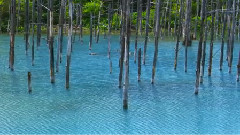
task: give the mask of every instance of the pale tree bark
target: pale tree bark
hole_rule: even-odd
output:
[[[16,21],[16,0],[11,0],[10,13],[10,45],[9,60],[9,67],[11,70],[12,72],[14,69],[14,45],[15,39],[16,23],[15,25]]]
[[[151,0],[147,0],[147,5],[146,18],[145,33],[144,49],[143,54],[143,65],[145,65],[146,57],[147,48],[148,40],[149,36],[148,38],[149,34],[149,23],[150,9]]]
[[[53,44],[54,40],[53,31],[53,0],[48,0],[50,1],[49,10],[49,37],[48,41],[49,45],[50,61],[50,79],[51,83],[55,83],[55,77],[54,62],[54,48]]]

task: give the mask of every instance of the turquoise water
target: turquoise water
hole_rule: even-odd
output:
[[[173,69],[175,41],[160,41],[155,85],[150,85],[153,54],[154,47],[152,38],[148,47],[146,65],[142,67],[141,83],[137,83],[137,65],[133,63],[133,56],[130,56],[130,77],[129,100],[129,108],[126,112],[122,108],[122,90],[118,88],[118,73],[119,75],[118,60],[119,54],[117,51],[119,47],[119,38],[113,35],[112,46],[113,74],[109,75],[109,62],[107,56],[107,40],[101,39],[99,44],[93,44],[92,51],[98,54],[95,56],[88,55],[88,37],[84,35],[84,45],[80,45],[80,41],[74,42],[71,65],[70,87],[69,91],[65,89],[65,59],[67,38],[64,39],[64,51],[63,62],[60,66],[60,72],[56,74],[56,83],[52,85],[50,82],[49,69],[49,51],[44,40],[36,52],[35,67],[31,67],[31,52],[26,57],[23,36],[16,36],[15,59],[15,71],[11,72],[8,68],[9,38],[7,35],[0,35],[0,42],[0,133],[28,133],[35,134],[60,133],[71,134],[76,133],[95,134],[99,133],[112,134],[170,134],[174,133],[197,134],[210,134],[219,133],[240,134],[240,85],[236,81],[236,69],[239,46],[239,42],[235,43],[233,70],[231,74],[228,73],[228,69],[226,61],[224,61],[223,71],[219,72],[219,54],[220,42],[215,42],[214,47],[214,51],[213,70],[212,77],[204,76],[204,83],[200,88],[199,96],[194,95],[195,74],[197,41],[193,41],[193,46],[189,48],[189,55],[188,72],[184,73],[184,48],[180,50],[178,66],[176,73]],[[27,78],[27,72],[32,71],[32,81],[33,93],[28,95]],[[131,44],[131,51],[134,51],[134,44]]]

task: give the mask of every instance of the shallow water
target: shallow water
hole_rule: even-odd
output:
[[[148,47],[146,65],[142,67],[141,83],[137,83],[137,65],[133,63],[133,56],[130,56],[130,77],[129,100],[129,108],[127,112],[122,109],[122,91],[118,87],[118,73],[119,75],[118,60],[119,54],[117,51],[119,47],[119,38],[113,35],[112,42],[113,73],[109,75],[109,62],[107,56],[107,40],[101,39],[99,44],[93,44],[92,51],[98,54],[95,56],[88,55],[88,37],[84,35],[84,45],[80,45],[80,41],[76,41],[73,47],[70,82],[70,90],[65,90],[65,59],[67,38],[64,39],[64,51],[63,62],[60,66],[60,72],[56,74],[56,82],[53,86],[50,82],[49,71],[49,54],[48,49],[44,40],[36,53],[35,62],[35,66],[31,67],[31,52],[26,57],[23,36],[17,36],[16,39],[14,72],[11,72],[8,68],[9,38],[7,35],[0,35],[0,42],[0,129],[0,133],[29,133],[33,134],[62,133],[78,133],[93,134],[97,133],[114,134],[169,134],[173,133],[198,134],[216,133],[221,134],[229,133],[240,134],[240,85],[236,81],[236,69],[239,46],[239,42],[235,42],[235,48],[232,74],[228,73],[227,61],[224,61],[223,72],[219,71],[220,42],[215,42],[214,47],[214,51],[213,70],[212,77],[204,76],[204,83],[200,88],[199,96],[194,96],[195,71],[197,46],[198,42],[194,41],[192,47],[189,47],[188,73],[184,73],[184,48],[180,50],[177,72],[173,70],[175,41],[160,41],[155,85],[150,85],[153,54],[154,47],[152,38]],[[27,72],[32,71],[32,81],[33,93],[29,95],[27,91]],[[133,52],[135,44],[131,44],[131,51]],[[55,38],[55,50],[57,42]],[[139,46],[143,46],[142,40]]]

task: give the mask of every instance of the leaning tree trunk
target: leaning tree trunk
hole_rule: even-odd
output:
[[[35,0],[33,0],[32,3],[32,66],[34,66],[34,43],[35,45],[34,41],[34,37],[35,37],[34,33],[35,19]]]
[[[28,49],[29,45],[29,0],[25,0],[25,53],[27,54]]]
[[[198,94],[199,89],[197,88],[199,88],[200,78],[201,63],[202,55],[202,49],[204,34],[203,28],[204,28],[205,13],[206,5],[206,1],[204,0],[202,0],[202,4],[201,19],[201,28],[203,29],[200,29],[200,38],[198,48],[197,63],[196,71],[196,75],[195,90],[195,94]]]
[[[211,37],[210,46],[209,59],[208,72],[208,76],[211,76],[212,70],[212,66],[213,52],[213,46],[214,42],[213,44],[214,40],[214,12],[211,13],[212,18],[211,27]],[[211,2],[212,11],[214,8],[213,0]]]
[[[37,47],[39,47],[41,43],[41,29],[42,23],[41,25],[42,21],[42,8],[41,3],[42,5],[42,0],[37,0],[37,16],[38,14],[37,21]]]
[[[182,13],[183,7],[182,9],[183,5],[182,7],[183,3],[183,0],[181,0],[180,3],[180,9],[179,20],[177,37],[177,41],[175,49],[175,59],[174,66],[174,70],[176,70],[177,66],[178,55],[179,49],[179,44],[181,35],[181,31],[182,27],[181,28],[182,24],[181,26],[182,20]]]
[[[134,63],[136,63],[137,55],[138,44],[138,40],[139,26],[140,14],[139,10],[140,12],[140,0],[137,0],[137,15],[136,30],[136,34],[135,43],[134,58]]]
[[[11,19],[10,26],[10,46],[9,61],[9,67],[11,70],[12,72],[14,69],[14,48],[15,36],[16,24],[15,26],[16,18],[16,0],[11,0],[10,16],[10,21]]]
[[[130,27],[130,1],[128,0],[126,0],[126,9],[125,7],[126,11],[126,31],[124,32],[125,38],[125,59],[124,57],[125,69],[124,80],[125,82],[123,90],[123,107],[124,109],[128,109],[128,95],[129,79],[129,52],[130,36],[131,32]]]
[[[69,25],[68,34],[68,38],[67,53],[66,68],[66,87],[68,90],[69,86],[69,76],[70,68],[71,56],[71,52],[72,48],[71,50],[72,44],[72,28],[73,30],[72,21],[73,17],[72,10],[72,0],[69,0]]]
[[[50,79],[51,83],[55,83],[55,78],[54,63],[54,48],[53,44],[54,40],[53,31],[53,0],[49,0],[50,3],[49,8],[49,37],[48,41],[49,45],[50,59]]]
[[[146,58],[147,46],[148,41],[149,27],[149,23],[150,9],[150,3],[151,5],[150,1],[152,0],[147,0],[147,5],[146,18],[145,33],[145,40],[144,44],[143,59],[143,65],[145,65]]]
[[[155,76],[157,62],[158,52],[158,44],[159,40],[160,24],[160,8],[161,4],[160,6],[161,1],[159,0],[157,0],[156,9],[156,17],[155,28],[155,32],[154,30],[155,34],[155,46],[154,57],[153,62],[152,73],[152,77],[151,82],[153,85]]]
[[[59,63],[61,63],[62,59],[62,55],[63,39],[63,35],[64,25],[63,27],[64,23],[64,13],[65,9],[63,8],[65,8],[64,3],[65,0],[61,0],[61,5],[60,9],[59,22],[58,38],[58,50],[57,55],[56,68],[56,72],[60,71],[59,70]]]

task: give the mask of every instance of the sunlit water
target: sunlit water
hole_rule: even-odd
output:
[[[184,133],[188,134],[197,133],[240,133],[240,85],[236,81],[236,68],[238,56],[239,42],[235,43],[233,70],[231,74],[228,73],[227,61],[224,61],[223,72],[219,71],[220,42],[215,42],[214,46],[213,69],[212,77],[205,76],[203,85],[201,85],[199,95],[195,97],[194,93],[196,58],[197,46],[198,42],[194,41],[192,47],[189,47],[188,72],[184,73],[184,48],[180,50],[177,72],[173,70],[175,41],[160,41],[155,84],[150,85],[154,46],[152,37],[148,46],[147,55],[146,66],[142,66],[142,74],[140,83],[137,82],[137,65],[133,61],[133,56],[130,56],[130,77],[129,100],[129,108],[127,112],[122,109],[122,90],[118,88],[118,78],[119,70],[118,65],[119,51],[119,39],[116,35],[112,39],[112,47],[113,73],[109,75],[109,61],[107,55],[107,41],[101,37],[99,44],[93,44],[92,51],[98,54],[90,57],[88,47],[88,36],[84,36],[84,46],[78,40],[74,43],[71,64],[70,87],[69,91],[65,89],[65,59],[67,38],[65,37],[64,42],[63,61],[60,67],[60,72],[56,74],[56,83],[52,85],[50,82],[49,71],[49,52],[44,39],[36,52],[35,66],[31,66],[31,53],[25,54],[25,47],[23,36],[16,36],[14,73],[8,69],[9,45],[9,37],[6,35],[0,35],[0,42],[0,133],[81,133],[92,134],[97,133],[114,134],[116,133],[121,134],[168,133]],[[32,74],[32,81],[33,93],[28,95],[27,78],[27,73],[30,70]],[[131,49],[132,53],[134,49],[134,44],[132,41]],[[57,47],[55,38],[55,53]],[[142,48],[143,44],[141,39],[140,45]]]

